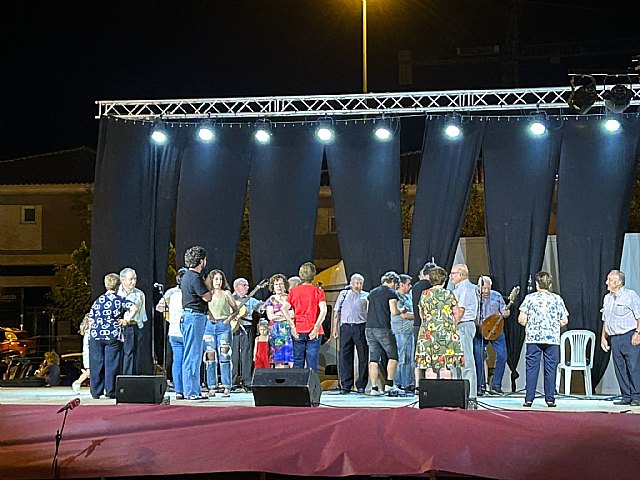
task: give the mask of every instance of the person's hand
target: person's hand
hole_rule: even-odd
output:
[[[314,327],[310,333],[309,334],[309,339],[312,340],[316,339],[318,336],[318,332],[319,330],[317,326],[314,326]]]
[[[505,318],[509,317],[511,313],[509,309],[505,309],[502,313],[503,318]]]
[[[609,344],[606,338],[602,338],[601,341],[601,347],[603,351],[608,352],[609,352],[610,348]]]
[[[295,326],[292,326],[291,329],[291,334],[294,339],[298,340],[299,338],[299,334],[298,334],[296,329]]]
[[[335,339],[339,338],[339,327],[336,326],[335,328],[332,328],[331,337]]]
[[[635,332],[632,336],[631,342],[633,346],[637,346],[640,345],[640,333]]]

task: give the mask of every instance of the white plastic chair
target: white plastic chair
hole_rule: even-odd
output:
[[[584,372],[585,392],[586,396],[592,396],[591,370],[593,363],[596,336],[594,332],[587,330],[568,330],[561,335],[560,344],[560,359],[556,379],[556,390],[560,393],[561,372],[565,371],[564,392],[565,396],[570,394],[571,376],[573,370],[580,370]],[[566,350],[566,343],[569,343],[570,354],[569,361],[567,361]],[[591,352],[587,356],[587,347]]]

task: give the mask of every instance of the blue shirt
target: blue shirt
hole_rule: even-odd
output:
[[[111,340],[120,339],[121,335],[121,327],[118,320],[122,318],[125,312],[135,305],[132,301],[130,301],[111,292],[108,292],[99,296],[93,304],[89,313],[93,320],[90,329],[90,338],[96,340]]]
[[[458,307],[464,308],[464,313],[460,321],[460,323],[467,321],[475,321],[478,313],[478,300],[476,292],[476,288],[467,278],[454,286],[454,294],[458,303]]]

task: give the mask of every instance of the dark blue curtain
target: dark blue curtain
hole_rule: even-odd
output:
[[[338,122],[336,126],[336,140],[326,148],[326,153],[339,241],[347,276],[357,272],[365,276],[365,289],[378,285],[382,273],[391,270],[401,272],[403,268],[402,237],[400,209],[400,159],[398,126],[394,121],[393,128],[397,133],[391,141],[379,142],[373,134],[374,123],[366,121],[355,123]]]
[[[462,135],[455,139],[448,138],[444,132],[446,117],[435,117],[427,119],[424,137],[420,172],[415,200],[409,260],[409,273],[415,277],[425,263],[433,257],[437,263],[448,271],[452,266],[464,219],[464,215],[472,181],[484,134],[485,124],[477,118],[463,119]]]
[[[103,278],[105,274],[112,272],[118,273],[124,267],[134,268],[138,276],[138,287],[146,294],[148,319],[153,319],[154,293],[153,282],[164,282],[167,260],[180,154],[184,144],[184,131],[170,127],[171,144],[163,147],[153,146],[149,140],[152,125],[113,119],[102,119],[100,125],[99,145],[96,164],[92,235],[92,289],[94,298],[104,291]],[[142,374],[151,374],[153,370],[152,340],[159,340],[153,321],[149,321],[141,333],[137,371]]]
[[[569,312],[569,329],[590,329],[600,338],[602,326],[600,310],[606,290],[605,281],[609,270],[619,268],[625,231],[628,219],[629,207],[638,159],[637,149],[640,131],[637,115],[623,115],[620,119],[623,127],[618,133],[610,133],[603,130],[601,116],[577,117],[566,120],[558,180],[557,240],[561,292]],[[598,384],[604,374],[610,355],[596,347],[592,378],[594,386]]]
[[[256,282],[275,273],[282,273],[287,276],[296,275],[301,264],[313,260],[313,253],[320,182],[320,174],[324,145],[317,140],[312,125],[276,125],[269,145],[254,143],[250,172],[250,240],[253,278]]]
[[[540,270],[543,263],[556,175],[559,162],[562,136],[558,118],[549,118],[547,134],[539,137],[533,136],[528,129],[529,118],[513,118],[509,119],[492,119],[487,125],[482,149],[483,153],[486,232],[490,272],[494,280],[493,287],[504,295],[509,294],[513,286],[521,286],[520,294],[511,310],[511,316],[505,321],[505,329],[512,390],[516,391],[515,382],[519,375],[517,368],[524,339],[524,328],[517,323],[518,306],[526,294],[528,275],[533,275]]]
[[[176,262],[178,267],[184,265],[184,252],[193,245],[203,246],[207,252],[207,270],[218,268],[224,271],[230,281],[233,276],[237,249],[241,227],[249,170],[252,140],[252,130],[249,126],[217,126],[215,141],[207,144],[200,143],[194,139],[190,140],[184,151],[180,175],[176,221]]]

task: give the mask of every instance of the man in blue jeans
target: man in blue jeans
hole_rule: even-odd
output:
[[[292,330],[294,362],[294,368],[302,368],[306,365],[317,373],[318,369],[319,355],[323,333],[322,323],[327,313],[326,300],[324,291],[311,283],[316,275],[316,268],[313,263],[307,262],[300,267],[299,273],[302,283],[290,291],[288,301],[295,311],[294,322],[295,326]]]
[[[181,328],[184,343],[183,374],[184,398],[190,400],[206,399],[201,395],[200,380],[200,372],[202,361],[203,336],[207,319],[208,302],[212,299],[212,294],[205,285],[202,272],[206,265],[206,251],[201,246],[195,246],[186,250],[184,258],[187,269],[180,283],[180,288],[182,292],[183,314],[183,322]]]
[[[486,347],[490,342],[496,354],[496,361],[493,378],[488,391],[493,394],[503,394],[501,386],[507,360],[507,352],[504,328],[495,340],[488,340],[484,339],[481,329],[477,329],[473,342],[474,348],[474,357],[478,382],[478,395],[484,394],[486,382],[484,364],[484,358]],[[481,276],[479,280],[480,287],[478,291],[479,312],[477,324],[481,326],[483,320],[494,314],[498,313],[503,317],[503,321],[510,315],[510,311],[506,309],[506,305],[502,296],[499,292],[491,289],[492,281],[490,277],[486,276]]]

